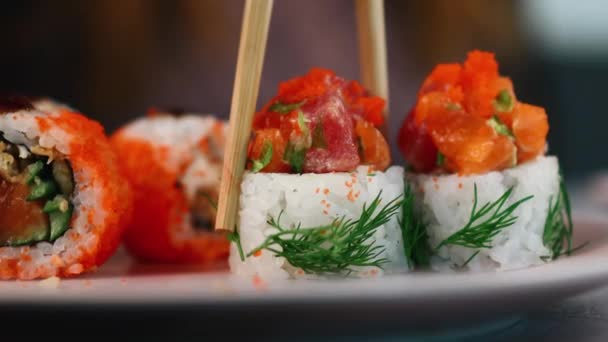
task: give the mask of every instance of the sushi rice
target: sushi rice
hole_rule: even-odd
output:
[[[280,226],[293,228],[300,223],[302,228],[319,226],[331,224],[333,220],[345,217],[349,219],[358,219],[365,203],[369,204],[381,192],[382,201],[380,207],[390,201],[403,195],[404,183],[404,169],[396,165],[383,172],[375,171],[369,174],[369,166],[359,166],[353,173],[301,174],[257,173],[246,172],[241,186],[240,205],[238,226],[242,248],[246,254],[262,244],[267,236],[278,231],[267,223],[269,217],[277,218],[281,213]],[[315,274],[307,274],[289,264],[286,259],[264,250],[241,261],[236,243],[232,243],[229,261],[232,272],[241,276],[258,276],[263,279],[320,278]],[[382,246],[385,250],[378,258],[387,257],[388,261],[382,268],[374,267],[354,267],[353,277],[372,277],[399,270],[407,270],[407,264],[404,253],[401,232],[398,221],[400,210],[388,223],[378,228],[373,237],[375,246]]]
[[[468,271],[496,271],[524,268],[545,263],[542,257],[551,257],[551,252],[543,243],[543,233],[550,202],[558,199],[560,188],[560,180],[558,160],[555,156],[540,156],[533,160],[522,164],[514,168],[477,175],[461,176],[456,174],[439,176],[418,174],[406,174],[407,181],[417,193],[417,212],[426,225],[430,246],[434,247],[464,226],[468,222],[473,205],[474,187],[477,186],[478,200],[478,208],[486,203],[495,201],[512,186],[513,191],[505,206],[531,195],[534,197],[518,207],[512,215],[518,218],[513,225],[504,229],[492,240],[492,248],[479,248],[479,254],[468,263]],[[465,263],[477,250],[459,246],[448,245],[440,248],[438,255],[432,258],[431,267],[436,270],[446,270]]]

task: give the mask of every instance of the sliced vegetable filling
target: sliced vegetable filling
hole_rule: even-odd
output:
[[[11,143],[0,137],[0,247],[25,246],[44,241],[53,242],[64,234],[68,229],[73,213],[73,206],[71,202],[74,186],[72,170],[68,162],[56,151],[36,146],[29,148]]]

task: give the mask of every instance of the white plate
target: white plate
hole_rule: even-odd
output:
[[[450,317],[450,321],[457,322],[459,318],[470,320],[519,313],[588,291],[608,283],[608,218],[578,212],[575,216],[575,245],[590,240],[589,245],[573,255],[542,266],[528,269],[495,273],[463,274],[416,273],[367,280],[315,281],[289,281],[271,284],[259,284],[232,276],[221,269],[202,271],[192,268],[145,265],[137,265],[120,254],[97,272],[82,278],[62,280],[57,284],[39,281],[27,282],[0,282],[0,303],[2,307],[24,305],[67,305],[73,307],[112,307],[116,309],[130,307],[144,307],[197,308],[197,314],[209,321],[214,318],[237,317],[251,320],[251,312],[264,313],[259,319],[299,320],[303,317],[327,323],[350,322],[356,317],[363,317],[366,322],[398,322],[402,326],[431,324],[444,317]]]

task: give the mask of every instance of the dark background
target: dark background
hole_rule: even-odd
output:
[[[132,0],[44,1],[22,0],[3,3],[0,13],[1,67],[0,90],[50,96],[75,107],[84,113],[102,122],[110,134],[120,125],[142,114],[151,106],[176,107],[228,118],[243,4],[243,0]],[[469,50],[477,48],[496,52],[503,73],[514,78],[518,97],[524,101],[543,106],[547,109],[551,127],[549,135],[550,153],[559,155],[564,171],[571,176],[581,178],[601,170],[608,164],[608,156],[604,151],[604,138],[608,121],[603,112],[607,98],[603,82],[608,74],[605,31],[606,5],[600,1],[488,1],[478,0],[456,1],[442,0],[410,1],[386,0],[386,9],[390,79],[391,139],[393,146],[397,129],[414,100],[415,93],[424,77],[436,63],[462,61]],[[358,78],[358,56],[353,2],[349,0],[276,0],[273,15],[259,100],[259,106],[273,95],[279,82],[305,72],[312,66],[328,67],[347,78]],[[404,162],[397,155],[395,163]]]

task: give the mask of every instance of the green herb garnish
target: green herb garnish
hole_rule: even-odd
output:
[[[306,120],[302,111],[298,111],[298,117],[297,119],[298,125],[304,136],[308,135],[309,134],[309,130],[308,125],[307,125],[305,120]]]
[[[415,198],[410,186],[407,183],[404,190],[404,198],[401,204],[402,211],[402,215],[399,220],[399,224],[401,228],[404,246],[404,251],[408,264],[411,269],[421,266],[428,266],[431,254],[431,251],[428,244],[428,237],[425,225],[416,215],[414,210]]]
[[[556,199],[550,198],[549,208],[545,224],[543,235],[543,242],[551,251],[551,256],[543,258],[546,260],[553,260],[564,254],[569,255],[572,253],[573,222],[572,221],[570,200],[563,179],[560,174],[560,190]],[[566,249],[562,250],[564,243],[567,245]],[[581,247],[580,245],[577,249]]]
[[[31,164],[27,166],[26,171],[26,175],[25,180],[26,184],[32,184],[37,176],[40,174],[44,167],[44,163],[41,161],[35,161],[37,162]]]
[[[438,151],[437,153],[436,160],[436,166],[439,167],[443,167],[445,163],[445,157],[442,153]]]
[[[316,125],[313,131],[312,136],[312,143],[311,147],[313,148],[317,148],[326,149],[328,145],[326,140],[325,137],[323,124],[320,120]]]
[[[451,102],[446,104],[446,108],[449,110],[456,111],[461,109],[461,107],[460,105],[456,103],[451,103]]]
[[[289,142],[286,147],[283,157],[283,161],[284,160],[289,163],[295,172],[300,173],[302,172],[306,154],[307,149],[303,148],[298,149],[293,143]]]
[[[285,104],[278,101],[273,104],[269,107],[269,111],[274,112],[276,112],[282,114],[287,114],[294,110],[299,108],[303,105],[305,104],[306,100],[297,103],[289,104]]]
[[[245,257],[243,249],[241,243],[240,239],[240,235],[236,227],[235,226],[235,230],[227,235],[227,239],[232,242],[236,244],[239,254],[241,261],[245,262]]]
[[[344,217],[334,220],[330,225],[308,228],[303,228],[299,223],[293,230],[280,225],[281,212],[276,220],[271,216],[267,223],[279,231],[267,237],[262,244],[247,254],[248,257],[262,250],[267,250],[279,257],[283,257],[293,266],[301,269],[307,274],[344,275],[349,275],[355,266],[373,266],[381,268],[388,260],[380,255],[384,254],[385,248],[380,246],[374,246],[375,241],[373,236],[378,228],[386,223],[397,213],[401,206],[400,197],[394,199],[389,202],[376,213],[381,201],[381,192],[368,206],[364,205],[360,217],[356,220],[351,220]]]
[[[251,172],[256,173],[260,171],[269,164],[272,159],[273,152],[273,148],[272,144],[268,141],[265,141],[263,147],[262,154],[260,158],[260,159],[251,161],[253,162]]]
[[[69,207],[69,202],[65,196],[61,195],[57,195],[51,200],[47,200],[43,208],[43,212],[48,213],[55,212],[53,211],[67,212]]]
[[[487,124],[495,130],[498,134],[510,137],[514,137],[513,133],[512,132],[508,127],[508,126],[503,123],[497,115],[493,115],[492,118],[491,118],[487,120]]]
[[[497,112],[509,112],[513,110],[515,104],[511,95],[507,89],[504,89],[499,92],[494,101],[494,107]]]
[[[478,209],[477,187],[475,183],[474,188],[474,197],[473,206],[468,223],[462,228],[441,242],[435,248],[436,253],[441,247],[449,245],[456,245],[475,249],[492,248],[491,244],[494,237],[507,228],[513,225],[516,221],[518,217],[512,215],[515,210],[523,203],[533,198],[531,195],[519,200],[507,207],[503,208],[513,192],[513,187],[510,188],[494,202],[488,202]],[[464,266],[469,263],[472,258],[469,259]],[[489,214],[489,217],[484,217]]]

